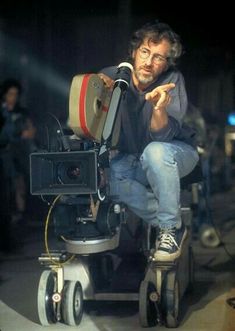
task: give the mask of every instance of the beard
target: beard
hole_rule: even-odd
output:
[[[134,72],[136,77],[140,83],[144,85],[152,83],[155,79],[155,76],[151,73],[150,72],[147,76],[141,73],[140,70],[136,69],[135,70]]]

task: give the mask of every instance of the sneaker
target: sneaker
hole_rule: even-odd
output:
[[[164,261],[168,262],[173,261],[180,256],[182,247],[182,245],[187,236],[187,230],[184,224],[183,223],[180,229],[175,228],[169,229],[164,229],[160,230],[159,239],[159,241],[157,241],[156,252],[154,253],[154,257],[156,261]]]

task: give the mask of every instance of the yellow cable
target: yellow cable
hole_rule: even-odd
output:
[[[48,245],[48,227],[51,213],[55,205],[58,200],[62,195],[58,195],[54,200],[49,209],[46,219],[45,230],[44,234],[45,246],[46,252],[48,255],[52,263],[60,267],[66,263],[72,260],[75,256],[76,255],[73,255],[65,261],[63,263],[59,263],[53,260],[53,259],[50,253]]]

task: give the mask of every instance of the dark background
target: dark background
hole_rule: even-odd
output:
[[[126,58],[129,39],[133,31],[148,21],[156,19],[166,22],[180,35],[184,46],[184,52],[179,67],[184,74],[190,101],[201,108],[202,112],[222,124],[225,122],[226,114],[234,108],[234,54],[235,50],[234,35],[234,13],[230,5],[224,1],[220,3],[214,2],[209,3],[192,1],[187,3],[145,0],[141,1],[127,0],[116,0],[84,1],[78,0],[59,3],[52,1],[20,1],[14,5],[11,1],[1,1],[0,8],[0,82],[9,77],[18,78],[22,83],[24,88],[23,101],[39,122],[45,117],[45,112],[51,111],[60,118],[66,119],[68,112],[68,100],[70,84],[73,76],[79,73],[95,72],[104,66],[118,64]]]

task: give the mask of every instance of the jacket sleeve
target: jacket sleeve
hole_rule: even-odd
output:
[[[103,68],[97,73],[102,73],[106,75],[112,79],[115,79],[116,71],[117,73],[117,67],[114,66],[110,67]]]
[[[183,120],[186,113],[188,103],[184,79],[181,73],[178,72],[172,77],[171,82],[175,83],[176,87],[169,92],[171,96],[171,101],[167,108],[168,118],[168,124],[163,128],[157,131],[150,130],[150,135],[153,141],[164,141],[168,142],[177,137],[180,133]]]

